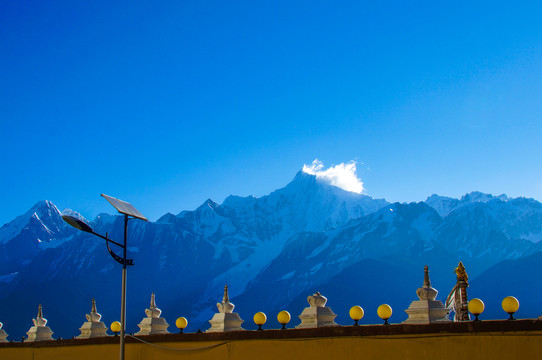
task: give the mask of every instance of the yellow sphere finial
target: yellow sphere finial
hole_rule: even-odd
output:
[[[258,312],[254,315],[253,319],[255,323],[255,324],[259,326],[258,330],[263,330],[262,327],[266,322],[267,320],[266,314],[262,312]]]
[[[384,324],[385,325],[389,325],[388,320],[392,315],[392,307],[387,304],[383,304],[378,307],[377,312],[378,316],[385,321]]]
[[[117,335],[117,333],[120,332],[121,328],[121,323],[119,321],[115,321],[111,323],[110,328],[115,334],[116,337]]]
[[[518,311],[519,307],[519,302],[516,298],[512,296],[507,296],[509,297],[504,298],[502,302],[502,306],[503,310],[509,314],[510,314],[510,318],[507,320],[516,320],[513,316],[514,313]]]
[[[475,299],[470,300],[468,304],[468,309],[471,313],[475,315],[475,320],[473,321],[479,321],[481,320],[477,317],[484,311],[485,307],[483,301],[477,298],[473,298]]]
[[[350,308],[349,314],[352,320],[356,321],[355,322],[354,326],[358,326],[358,321],[363,318],[364,314],[364,312],[363,308],[357,305],[354,306]]]
[[[286,329],[286,325],[290,322],[291,318],[291,316],[289,312],[285,310],[278,312],[277,318],[278,322],[283,326],[282,329],[284,330]]]
[[[188,323],[187,319],[184,317],[179,317],[178,319],[177,317],[175,324],[178,329],[179,327],[180,333],[183,333],[183,330],[187,327]]]

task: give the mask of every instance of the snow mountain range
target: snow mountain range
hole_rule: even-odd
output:
[[[313,175],[300,171],[288,185],[260,198],[230,196],[220,205],[209,199],[195,210],[165,215],[155,222],[131,221],[128,232],[128,251],[135,264],[128,272],[127,332],[135,332],[149,302],[151,292],[155,292],[158,305],[174,331],[174,320],[182,315],[189,319],[188,331],[206,330],[226,283],[230,287],[230,297],[247,328],[253,328],[252,315],[259,310],[268,313],[269,327],[278,327],[274,314],[286,308],[292,315],[292,327],[299,323],[296,317],[307,304],[306,297],[318,290],[329,298],[328,305],[338,314],[337,323],[350,324],[348,309],[355,304],[361,305],[367,314],[361,323],[379,323],[375,308],[385,301],[395,309],[391,322],[403,322],[408,304],[417,298],[414,291],[423,284],[423,265],[429,265],[433,286],[441,291],[438,298],[443,301],[455,282],[454,268],[461,259],[470,275],[469,297],[481,297],[486,303],[486,318],[507,318],[499,305],[503,296],[516,295],[521,302],[519,317],[534,317],[542,314],[542,297],[533,298],[533,294],[542,295],[542,284],[533,276],[542,263],[535,260],[542,257],[542,204],[534,199],[498,196],[474,192],[457,199],[435,195],[420,203],[394,203],[347,191],[325,183]],[[120,265],[111,259],[102,240],[87,233],[79,232],[63,222],[60,212],[51,201],[40,201],[26,213],[0,228],[0,318],[11,339],[19,339],[28,329],[40,303],[55,335],[65,338],[77,335],[94,297],[107,325],[120,317]],[[89,222],[70,209],[62,212],[87,221],[95,231],[120,240],[123,235],[123,221],[121,216],[101,214]]]

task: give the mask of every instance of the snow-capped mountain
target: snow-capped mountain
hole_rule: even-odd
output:
[[[212,244],[215,264],[221,264],[221,271],[211,278],[207,289],[196,297],[194,308],[198,309],[198,318],[202,321],[211,314],[215,291],[227,282],[234,291],[243,292],[248,284],[279,255],[287,241],[297,234],[307,230],[321,231],[339,227],[358,217],[371,213],[388,204],[385,200],[375,199],[368,196],[346,191],[318,180],[315,176],[300,171],[287,186],[261,198],[230,196],[220,205],[208,200],[193,212],[182,212],[175,218],[169,217],[169,222],[178,223],[199,239]]]
[[[441,196],[434,194],[427,198],[425,202],[432,207],[438,212],[440,216],[444,217],[448,215],[453,211],[458,208],[475,203],[486,203],[493,200],[497,199],[505,202],[510,200],[510,198],[504,194],[498,196],[494,196],[490,194],[486,194],[479,192],[475,191],[465,195],[459,199],[450,198],[450,197]]]
[[[342,294],[356,294],[370,305],[375,301],[372,293],[386,294],[393,293],[398,307],[411,301],[418,283],[423,279],[423,264],[430,264],[434,285],[444,293],[454,284],[453,267],[462,259],[472,278],[501,261],[526,257],[540,252],[542,244],[542,204],[532,199],[514,199],[473,192],[457,200],[433,195],[424,202],[407,204],[391,203],[330,185],[314,175],[300,171],[288,185],[260,198],[229,196],[221,205],[209,199],[195,210],[163,215],[157,222],[130,221],[128,254],[136,263],[128,272],[128,327],[131,332],[143,316],[151,292],[155,292],[164,316],[170,320],[182,315],[190,318],[190,330],[206,329],[224,285],[229,284],[231,298],[243,318],[250,318],[253,311],[264,310],[270,314],[285,308],[297,310],[305,306],[303,298],[317,290],[327,289],[331,307],[335,296],[340,310],[349,304]],[[26,213],[0,228],[0,319],[9,333],[19,337],[28,329],[38,303],[42,304],[54,332],[63,337],[76,335],[94,296],[106,323],[117,319],[120,290],[120,267],[109,256],[102,240],[86,233],[78,232],[65,224],[58,209],[49,201],[39,203]],[[108,233],[112,239],[123,239],[123,222],[120,216],[101,214],[88,224],[98,233]],[[410,292],[392,292],[389,288],[404,289],[413,286]],[[2,313],[2,308],[13,308],[14,303],[18,312]],[[67,214],[81,218],[79,214],[66,210]]]
[[[70,240],[76,232],[62,220],[60,212],[52,202],[48,201],[40,201],[24,214],[16,218],[11,222],[4,225],[0,228],[0,276],[9,274],[8,278],[12,277],[34,258],[38,254],[48,248],[60,246],[66,241]]]
[[[0,229],[0,244],[5,244],[12,240],[26,231],[34,231],[37,237],[34,239],[40,243],[53,241],[58,238],[58,234],[62,232],[67,226],[61,218],[61,213],[55,205],[50,201],[38,201],[32,208],[23,215],[19,216],[9,223],[3,225]]]
[[[472,202],[443,218],[427,203],[392,204],[366,216],[353,220],[343,227],[329,231],[300,233],[289,241],[280,255],[250,284],[249,288],[254,290],[241,296],[245,306],[250,307],[253,299],[276,301],[275,308],[294,306],[288,299],[302,299],[308,289],[316,290],[333,284],[335,290],[343,289],[358,281],[346,270],[365,263],[369,260],[378,260],[379,266],[393,266],[406,274],[412,274],[413,269],[422,269],[425,264],[431,265],[431,269],[438,274],[452,274],[458,260],[467,264],[470,276],[476,276],[491,266],[504,260],[528,256],[541,251],[542,247],[535,239],[542,235],[542,210],[539,203],[531,199],[518,198],[505,202],[499,199],[486,202]],[[382,274],[390,272],[381,269],[381,274],[375,273],[371,283],[364,283],[360,293],[367,291],[374,292],[371,287],[381,287]],[[455,280],[454,276],[450,275],[443,279],[442,275],[436,278],[446,289],[451,289]],[[273,297],[276,288],[289,296],[282,298]],[[404,299],[398,298],[398,303],[406,306]],[[329,294],[341,297],[340,292]]]
[[[234,196],[228,197],[221,206],[225,214],[231,215],[246,223],[252,223],[271,218],[271,223],[281,223],[281,229],[292,232],[307,230],[316,231],[325,230],[341,226],[350,220],[376,211],[389,203],[382,199],[374,199],[366,195],[350,192],[323,182],[312,175],[300,171],[287,186],[259,199],[252,197],[241,198]]]

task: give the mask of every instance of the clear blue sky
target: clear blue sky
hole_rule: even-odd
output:
[[[209,197],[220,203],[229,194],[261,196],[288,183],[304,165],[318,158],[327,165],[356,160],[366,194],[394,201],[421,201],[433,193],[457,197],[474,190],[542,199],[542,4],[538,2],[457,1],[452,3],[421,1],[365,1],[338,2],[314,1],[146,1],[2,1],[0,7],[0,146],[2,160],[0,224],[8,222],[40,200],[49,199],[62,208],[70,207],[91,219],[99,212],[114,212],[110,205],[98,195],[102,192],[131,202],[153,221],[165,213],[195,208]]]

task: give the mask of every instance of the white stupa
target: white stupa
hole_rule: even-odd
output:
[[[430,282],[428,266],[426,265],[424,269],[424,282],[423,287],[418,288],[416,292],[419,298],[419,300],[412,302],[407,310],[405,310],[409,317],[402,323],[407,324],[424,324],[450,322],[450,321],[447,317],[448,311],[440,300],[435,300],[438,293],[438,291],[432,287]]]
[[[0,322],[0,343],[3,342],[7,342],[7,338],[8,334],[2,329],[3,323]]]
[[[80,329],[81,334],[76,338],[82,339],[108,336],[107,331],[107,327],[101,320],[102,315],[97,312],[95,299],[92,299],[92,306],[90,314],[86,314],[87,323],[86,321]]]
[[[170,333],[166,330],[169,326],[165,319],[160,317],[162,311],[156,307],[155,299],[155,295],[153,292],[151,295],[150,307],[145,310],[146,317],[137,325],[141,330],[134,335],[138,335],[165,334]]]
[[[27,333],[28,337],[27,337],[26,341],[31,342],[37,341],[54,340],[52,337],[53,332],[51,330],[47,325],[47,319],[43,318],[42,307],[40,303],[38,310],[37,318],[32,319],[34,326],[31,327]]]
[[[306,298],[310,306],[305,308],[299,317],[302,323],[295,327],[298,328],[313,328],[333,326],[338,326],[334,320],[337,316],[330,308],[325,306],[327,302],[327,298],[322,295],[318,292],[316,293]]]
[[[243,321],[238,314],[233,312],[235,305],[230,302],[228,292],[228,286],[226,285],[224,289],[224,294],[222,303],[217,303],[218,311],[209,322],[211,323],[211,328],[205,332],[218,332],[237,331],[244,330],[241,326]]]

